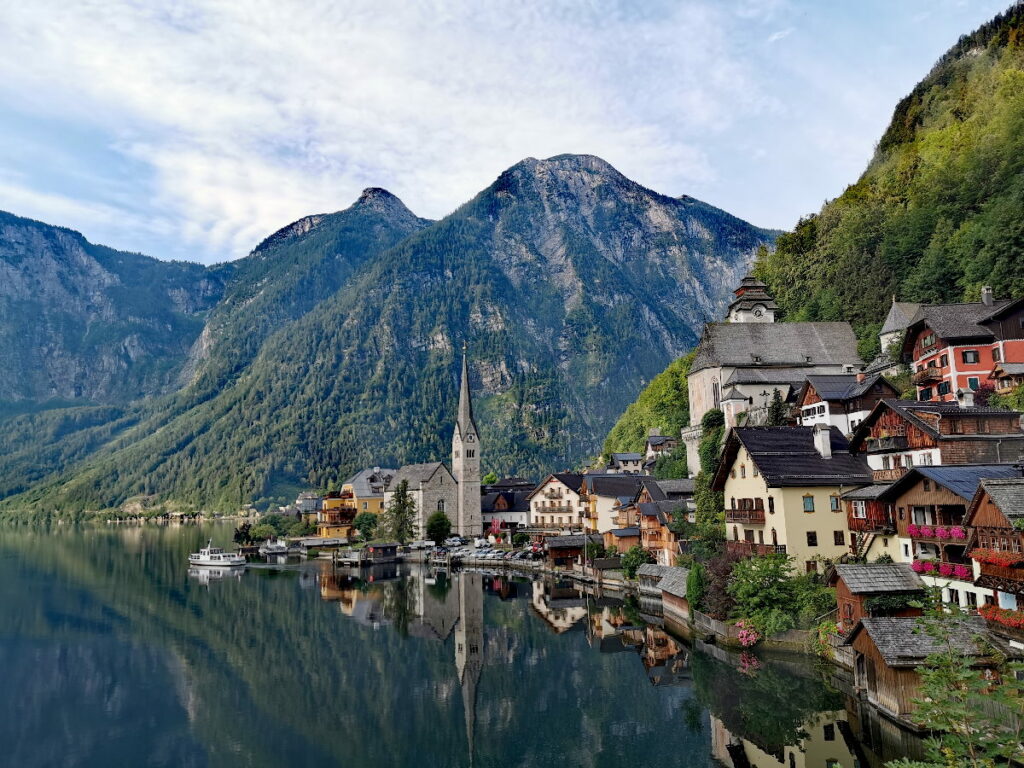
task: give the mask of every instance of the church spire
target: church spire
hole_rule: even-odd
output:
[[[470,431],[477,434],[477,430],[474,419],[469,381],[467,346],[463,341],[463,350],[460,393],[456,428],[459,435],[465,437]]]

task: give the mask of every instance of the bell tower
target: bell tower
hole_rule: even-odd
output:
[[[480,488],[480,469],[481,449],[478,431],[473,416],[466,348],[464,343],[463,351],[459,405],[452,441],[452,473],[457,483],[458,502],[454,527],[460,536],[480,536],[483,531]]]
[[[736,297],[730,305],[727,320],[734,323],[752,322],[757,323],[769,323],[774,322],[778,307],[773,298],[767,291],[767,285],[752,275],[746,275],[734,292]]]

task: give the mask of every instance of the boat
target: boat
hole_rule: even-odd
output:
[[[188,577],[196,579],[200,584],[208,585],[212,582],[218,582],[227,579],[241,579],[243,573],[243,569],[227,566],[219,566],[197,567],[193,566],[188,569]]]
[[[212,538],[206,546],[195,553],[189,554],[189,563],[194,566],[211,567],[232,567],[245,565],[246,561],[242,555],[236,553],[226,552],[221,548],[212,546]]]
[[[259,554],[263,556],[282,555],[287,555],[289,552],[289,545],[278,538],[277,540],[268,540],[262,543],[259,548]]]

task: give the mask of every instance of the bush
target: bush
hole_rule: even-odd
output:
[[[624,575],[627,579],[634,579],[636,576],[636,572],[641,565],[654,562],[653,555],[638,545],[634,545],[622,556],[621,561],[622,570]]]
[[[698,610],[704,610],[704,600],[707,590],[707,575],[704,566],[699,562],[694,562],[690,568],[687,580],[687,598],[690,604]]]
[[[255,542],[265,541],[276,536],[276,531],[273,526],[265,523],[262,523],[251,528],[249,532],[250,539]]]
[[[450,536],[452,527],[450,520],[444,512],[440,511],[435,511],[428,519],[426,525],[426,538],[435,542],[435,544],[439,544]]]
[[[361,536],[365,540],[370,540],[374,537],[378,523],[378,516],[369,512],[363,512],[356,516],[353,522],[354,527],[358,530]]]
[[[513,535],[513,545],[518,548],[526,545],[530,541],[530,537],[527,533],[518,532]]]

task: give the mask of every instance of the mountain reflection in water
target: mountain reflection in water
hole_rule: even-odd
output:
[[[392,565],[360,571],[333,570],[329,562],[249,565],[243,572],[214,573],[188,567],[187,556],[211,535],[225,545],[232,530],[226,526],[69,527],[0,529],[0,656],[8,673],[0,729],[5,763],[22,766],[106,766],[110,765],[239,766],[624,766],[655,761],[669,765],[771,768],[881,766],[885,759],[917,751],[916,741],[886,722],[871,718],[806,659],[733,654],[668,632],[634,602],[582,591],[572,582],[468,571],[445,575]]]

